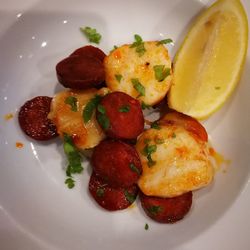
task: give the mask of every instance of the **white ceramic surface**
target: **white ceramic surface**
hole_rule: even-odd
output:
[[[250,225],[250,181],[249,176],[250,117],[249,113],[250,99],[250,86],[248,81],[250,76],[250,58],[248,53],[244,74],[236,92],[223,108],[204,123],[208,131],[213,146],[231,162],[225,173],[219,171],[213,184],[208,188],[195,192],[192,210],[184,220],[173,225],[164,225],[153,222],[145,216],[139,205],[133,208],[119,212],[109,213],[98,207],[89,196],[87,189],[90,167],[84,162],[85,169],[83,175],[79,176],[76,187],[71,191],[64,185],[65,175],[63,168],[65,162],[61,143],[57,140],[45,143],[38,143],[27,138],[20,130],[17,120],[17,110],[27,100],[38,95],[52,95],[62,88],[58,85],[55,73],[55,64],[75,49],[88,43],[79,30],[80,25],[95,27],[104,36],[99,47],[107,52],[115,45],[131,42],[135,33],[139,34],[146,40],[160,39],[170,37],[175,41],[175,45],[169,49],[173,56],[191,20],[210,1],[202,0],[156,0],[152,1],[134,0],[119,1],[75,0],[68,1],[52,0],[30,0],[22,1],[14,0],[4,1],[0,0],[0,160],[0,250],[31,250],[38,249],[83,250],[98,249],[108,250],[115,249],[146,250],[153,249],[208,250],[212,249],[241,250],[249,249],[250,245],[249,229]],[[250,17],[250,4],[248,0],[242,0],[243,3]],[[3,117],[9,113],[14,113],[14,119],[7,121]],[[24,144],[23,149],[17,149],[15,144],[18,140]],[[149,231],[144,230],[145,223],[149,223]]]

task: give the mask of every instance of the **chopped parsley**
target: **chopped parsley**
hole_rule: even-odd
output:
[[[141,107],[144,111],[146,109],[150,109],[152,107],[144,102],[141,103]]]
[[[75,112],[77,112],[78,108],[77,107],[77,103],[78,101],[76,97],[72,96],[68,96],[65,100],[65,104],[67,104],[71,106],[71,110]]]
[[[158,130],[162,129],[161,128],[156,120],[155,122],[154,122],[151,124],[151,128]]]
[[[105,193],[105,192],[104,188],[99,187],[96,192],[96,195],[99,197],[103,197]]]
[[[85,123],[87,123],[91,118],[93,114],[93,113],[97,106],[100,102],[102,97],[98,95],[95,96],[95,97],[90,100],[84,108],[82,114],[84,122]]]
[[[150,214],[155,215],[156,215],[160,212],[162,211],[162,207],[160,206],[153,206],[155,205],[151,206],[148,208],[146,209],[148,210]]]
[[[220,90],[222,88],[218,86],[215,87],[216,90]]]
[[[171,39],[162,39],[164,40],[160,40],[157,44],[157,46],[158,46],[162,44],[166,44],[173,43],[173,40]]]
[[[165,141],[165,140],[160,138],[156,138],[155,141],[155,143],[159,145],[159,144],[163,144]]]
[[[125,196],[127,201],[132,204],[135,200],[136,198],[136,194],[132,194],[130,193],[126,190],[125,189],[124,194]]]
[[[81,164],[81,156],[79,152],[76,148],[72,139],[70,135],[64,134],[64,143],[63,145],[65,154],[66,154],[68,161],[68,165],[66,170],[66,174],[69,178],[68,177],[65,181],[65,184],[67,184],[69,188],[73,188],[74,186],[74,181],[72,178],[72,174],[81,173],[83,170],[83,168]]]
[[[131,48],[135,48],[137,53],[138,53],[140,57],[143,56],[146,51],[145,46],[144,48],[144,43],[141,37],[137,34],[134,35],[135,41],[130,47]]]
[[[149,229],[149,225],[146,223],[144,227],[145,230],[148,230]]]
[[[174,138],[176,138],[176,134],[174,132],[171,137]]]
[[[166,68],[165,65],[156,65],[153,67],[155,74],[156,81],[157,79],[159,82],[163,81],[166,77],[170,75],[170,68]]]
[[[139,96],[137,97],[144,96],[145,96],[145,87],[140,83],[138,78],[132,78],[131,81],[133,85],[133,86],[139,94]]]
[[[100,104],[97,107],[97,109],[99,112],[97,116],[97,119],[99,123],[103,129],[108,129],[110,126],[110,121],[106,114],[106,110],[104,106]]]
[[[89,41],[90,42],[94,43],[99,44],[102,37],[97,31],[96,29],[89,27],[84,27],[86,28],[81,27],[80,30],[82,31]]]
[[[126,113],[130,111],[130,106],[128,105],[123,105],[125,106],[121,106],[119,109],[119,112]]]
[[[116,80],[120,83],[122,78],[122,75],[120,74],[116,74],[115,76]]]
[[[148,161],[148,167],[151,167],[155,165],[156,163],[157,162],[153,161],[152,156],[151,157],[152,153],[155,153],[157,149],[157,146],[155,145],[146,145],[144,148],[142,154],[143,152],[143,155],[147,157]]]
[[[115,45],[114,45],[113,49],[109,52],[111,53],[117,49],[119,47]]]
[[[70,177],[65,180],[65,184],[67,185],[69,189],[72,189],[75,185],[75,181]]]
[[[130,163],[129,166],[131,170],[139,175],[141,174],[140,170],[132,163]]]

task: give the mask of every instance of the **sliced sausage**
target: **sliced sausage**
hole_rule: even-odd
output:
[[[102,63],[103,61],[106,56],[106,55],[103,51],[98,48],[91,45],[87,45],[87,46],[82,47],[74,51],[70,56],[72,56],[76,55],[85,57],[85,56],[89,57],[93,57],[100,60]]]
[[[57,136],[57,131],[55,125],[47,117],[50,111],[50,106],[52,98],[45,96],[38,96],[26,102],[20,109],[18,116],[19,124],[21,128],[24,132],[27,135],[36,140],[48,140],[53,138]]]
[[[143,132],[144,128],[144,119],[142,110],[139,101],[124,93],[120,92],[114,92],[105,96],[100,103],[101,109],[99,107],[97,110],[97,119],[98,121],[109,137],[119,139],[132,139],[136,138]],[[103,123],[103,117],[105,118],[106,123]]]
[[[142,171],[141,163],[137,152],[134,147],[123,142],[111,140],[105,140],[95,147],[91,160],[94,171],[104,180],[108,182],[111,186],[124,187],[129,187],[137,182]]]
[[[172,112],[167,113],[164,117],[160,119],[159,123],[168,124],[175,124],[183,126],[185,129],[192,133],[196,136],[201,140],[207,142],[208,140],[208,136],[206,130],[199,121],[191,117],[184,114],[180,113],[176,111],[172,111]]]
[[[187,214],[191,207],[192,203],[192,192],[190,192],[183,194],[183,195],[172,198],[163,198],[151,196],[147,196],[141,192],[140,191],[140,195],[139,195],[142,207],[146,214],[152,219],[158,222],[163,223],[173,223],[179,220],[180,220]]]
[[[93,57],[85,56],[81,56],[75,55],[66,58],[59,62],[56,66],[57,77],[59,82],[66,88],[79,89],[84,89],[101,86],[105,78],[105,74],[104,69],[102,62],[98,59]]]
[[[93,172],[90,179],[89,184],[89,189],[90,193],[97,203],[102,207],[107,210],[111,211],[120,210],[124,209],[128,207],[133,203],[136,198],[138,192],[138,188],[135,184],[127,188],[123,188],[119,187],[116,188],[112,187],[100,178]]]

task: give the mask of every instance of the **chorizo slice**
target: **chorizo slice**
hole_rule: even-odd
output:
[[[124,93],[120,92],[114,92],[105,96],[102,100],[97,110],[97,119],[98,121],[109,137],[117,139],[134,139],[138,137],[142,133],[144,129],[144,119],[142,110],[139,101]]]
[[[163,198],[151,196],[147,196],[141,192],[140,193],[139,197],[141,202],[142,207],[146,214],[152,219],[158,222],[163,223],[174,223],[182,219],[189,211],[191,207],[192,203],[192,193],[191,191],[179,196],[171,198]]]
[[[105,209],[111,211],[126,209],[128,207],[135,201],[138,191],[138,187],[135,185],[125,188],[117,187],[115,188],[111,186],[105,182],[97,175],[93,172],[90,179],[89,184],[89,191],[92,196],[99,205]]]
[[[70,56],[72,56],[76,55],[86,57],[84,56],[91,57],[98,59],[102,62],[103,62],[103,61],[106,56],[106,55],[103,51],[98,48],[91,45],[89,45],[79,48],[73,52]]]
[[[176,111],[172,111],[168,113],[164,116],[164,117],[160,119],[159,123],[162,124],[175,124],[180,125],[193,134],[198,138],[203,141],[206,142],[208,141],[208,135],[205,128],[204,128],[200,122],[193,118],[187,115],[180,113]]]
[[[109,139],[103,141],[98,145],[94,149],[91,161],[93,169],[101,178],[107,182],[112,186],[119,187],[128,187],[134,184],[136,184],[142,171],[141,163],[137,152],[134,147],[130,145],[120,141],[116,141]]]
[[[53,138],[57,136],[57,132],[56,127],[47,117],[50,111],[50,106],[52,98],[45,96],[38,96],[28,101],[20,108],[18,116],[19,124],[24,133],[32,138],[36,140],[48,140]]]
[[[59,62],[56,66],[57,77],[59,82],[66,88],[79,89],[85,89],[95,87],[99,87],[103,82],[105,78],[105,74],[104,69],[102,62],[98,59],[94,58],[95,57],[73,55],[73,56],[68,57]]]

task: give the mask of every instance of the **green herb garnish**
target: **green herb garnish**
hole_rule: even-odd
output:
[[[96,195],[99,197],[103,197],[105,193],[105,190],[104,189],[99,187],[96,192]]]
[[[66,186],[67,185],[69,189],[72,189],[75,185],[75,181],[70,177],[71,178],[67,178],[65,181]]]
[[[149,229],[149,225],[146,223],[144,227],[145,230],[148,230]]]
[[[127,201],[132,204],[135,200],[136,199],[136,195],[134,194],[129,193],[126,189],[124,192],[124,193]]]
[[[125,106],[121,106],[119,109],[119,112],[126,113],[130,111],[130,106],[128,105],[123,105]]]
[[[148,109],[152,108],[151,107],[151,106],[147,104],[146,105],[144,101],[143,103],[142,101],[141,106],[143,110]]]
[[[120,83],[122,78],[122,75],[118,74],[115,75],[116,80]]]
[[[215,88],[216,90],[220,90],[221,87],[217,86]]]
[[[106,110],[104,106],[100,104],[97,106],[97,110],[100,112],[97,114],[97,119],[99,123],[103,129],[108,129],[110,127],[110,123],[109,119],[106,114]]]
[[[148,213],[151,213],[153,215],[157,215],[158,213],[162,211],[162,207],[160,206],[152,206],[146,209],[150,212]]]
[[[91,118],[93,114],[93,113],[97,106],[100,102],[102,97],[98,95],[95,96],[95,97],[90,100],[84,108],[82,114],[84,122],[85,123],[87,123]]]
[[[171,137],[174,138],[176,138],[176,134],[174,132]]]
[[[162,39],[164,40],[160,40],[157,44],[157,46],[158,46],[162,44],[166,44],[173,43],[173,40],[171,39]]]
[[[162,129],[161,128],[156,120],[155,122],[154,122],[151,124],[151,128],[158,130]]]
[[[67,104],[71,106],[71,110],[75,112],[77,112],[78,108],[77,110],[77,101],[78,101],[76,97],[72,96],[68,96],[65,100],[65,104]]]
[[[153,67],[155,74],[156,81],[157,79],[159,82],[163,81],[166,77],[170,75],[170,68],[166,68],[165,65],[156,65]]]
[[[109,52],[111,53],[119,47],[115,45],[114,45],[113,49]]]
[[[76,148],[70,135],[64,134],[64,143],[63,145],[65,154],[66,154],[68,161],[68,165],[66,171],[66,175],[70,178],[66,179],[65,184],[67,184],[69,188],[73,188],[74,186],[74,181],[72,178],[72,174],[81,173],[83,170],[83,168],[81,164],[81,156],[79,152]]]
[[[133,85],[133,86],[139,94],[139,98],[141,96],[145,96],[145,87],[140,83],[138,78],[132,78],[131,81]]]
[[[129,166],[131,170],[139,175],[141,174],[139,169],[132,163],[130,163]]]
[[[162,144],[166,141],[163,139],[157,138],[156,140],[155,138],[155,143],[158,144]]]
[[[135,41],[130,47],[131,48],[136,48],[136,52],[140,55],[138,56],[142,56],[146,51],[145,46],[144,48],[144,43],[141,37],[137,34],[134,35]]]
[[[84,27],[86,28],[81,27],[80,29],[88,39],[90,43],[91,42],[98,44],[99,44],[102,36],[98,33],[96,29],[89,27]]]
[[[147,157],[148,161],[148,166],[151,167],[155,165],[156,163],[157,162],[153,161],[152,156],[151,157],[152,153],[155,153],[157,149],[157,146],[155,145],[146,145],[144,148],[142,153]]]

